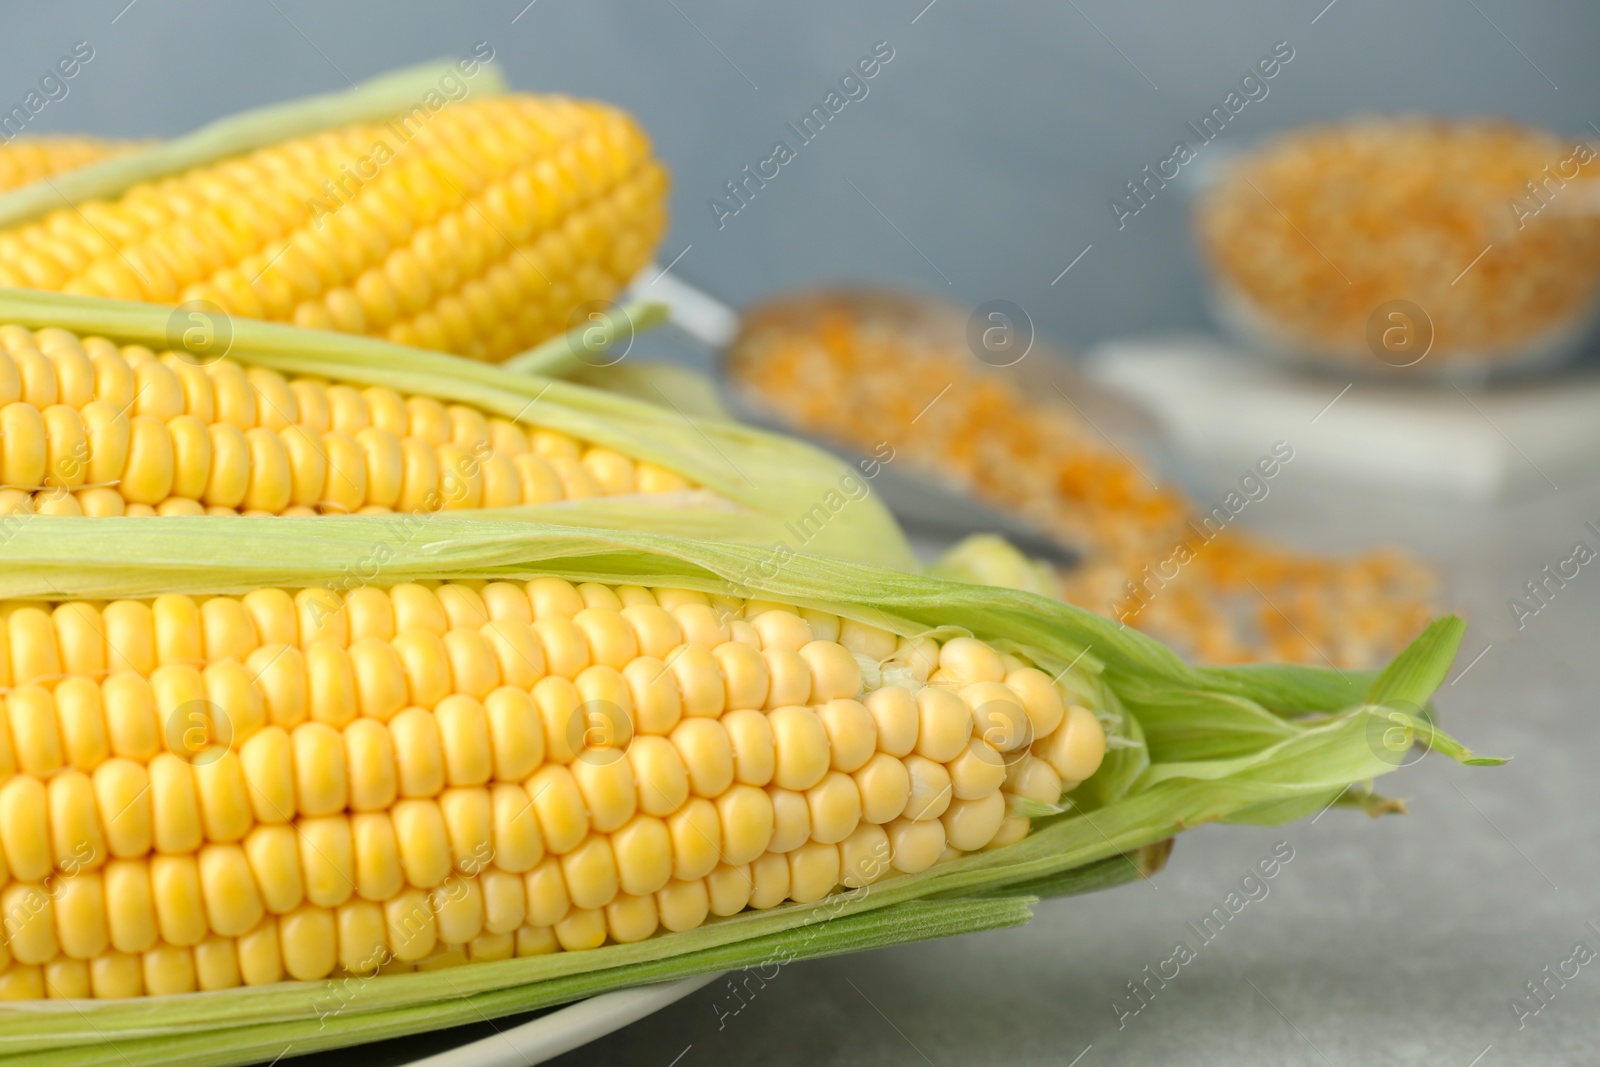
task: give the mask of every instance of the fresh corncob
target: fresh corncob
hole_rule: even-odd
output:
[[[131,515],[397,513],[405,522],[449,509],[581,525],[634,527],[771,546],[802,532],[811,551],[910,568],[916,564],[891,516],[849,466],[789,438],[569,383],[360,337],[198,313],[78,296],[0,289],[0,514]],[[819,526],[806,512],[823,499],[839,502]],[[210,333],[209,349],[189,338],[190,328]]]
[[[91,185],[103,197],[61,207],[59,197],[37,202],[33,220],[0,232],[0,284],[169,304],[202,300],[234,315],[358,333],[480,359],[501,360],[567,328],[574,309],[615,295],[649,259],[665,225],[665,171],[652,157],[647,139],[630,117],[606,105],[553,96],[493,95],[498,87],[485,71],[463,99],[431,109],[403,97],[385,121],[369,118],[192,165],[192,155],[153,177],[137,157],[121,161],[129,182]]]
[[[127,143],[82,136],[39,136],[16,138],[0,146],[0,191],[7,191],[108,157],[134,147]]]
[[[48,328],[36,332],[0,324],[0,512],[90,516],[234,514],[259,515],[377,514],[535,505],[603,496],[680,493],[693,487],[681,474],[603,446],[585,445],[558,431],[526,427],[472,407],[374,385],[363,389],[219,359],[201,365],[190,358]]]
[[[211,989],[598,947],[696,927],[710,916],[801,902],[1025,836],[1029,814],[1048,809],[1101,765],[1106,738],[1098,718],[1059,691],[1049,675],[970,637],[908,639],[828,613],[688,591],[542,579],[526,582],[415,584],[352,591],[262,589],[243,596],[11,604],[3,611],[7,733],[0,735],[0,842],[12,881],[0,894],[11,965],[0,974],[0,997],[117,997]]]
[[[385,548],[372,586],[351,565],[374,556],[374,524],[361,518],[74,520],[11,520],[0,584],[7,680],[0,821],[8,997],[77,996],[72,1013],[24,1003],[0,1007],[0,1064],[78,1064],[109,1054],[132,1067],[220,1067],[519,1012],[634,983],[1020,923],[1030,900],[1113,884],[1139,872],[1125,858],[1205,821],[1285,822],[1338,803],[1379,813],[1393,806],[1358,785],[1398,765],[1414,738],[1455,759],[1481,763],[1419,710],[1448,669],[1462,624],[1441,619],[1381,675],[1286,668],[1193,669],[1138,633],[1041,597],[804,555],[764,572],[759,547],[446,517]],[[135,1004],[86,996],[176,993]],[[226,997],[183,995],[236,986]]]

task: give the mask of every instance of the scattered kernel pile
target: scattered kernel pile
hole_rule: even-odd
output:
[[[1589,309],[1600,295],[1600,218],[1560,214],[1586,196],[1600,168],[1592,146],[1506,123],[1370,119],[1291,132],[1239,160],[1203,199],[1197,218],[1201,246],[1227,281],[1274,322],[1307,344],[1369,361],[1367,318],[1384,302],[1405,298],[1425,308],[1435,327],[1433,361],[1466,352],[1493,358]]]
[[[1203,545],[1189,524],[1196,514],[1175,488],[1153,488],[1128,460],[1104,445],[1068,404],[1027,396],[1003,376],[982,373],[970,353],[935,337],[920,336],[838,305],[823,311],[811,330],[776,322],[747,334],[735,353],[732,370],[765,404],[793,425],[869,451],[880,441],[891,441],[901,459],[1053,531],[1086,556],[1081,566],[1059,574],[1064,599],[1145,630],[1194,658],[1217,664],[1263,658],[1346,667],[1374,665],[1403,646],[1431,617],[1432,576],[1426,569],[1393,553],[1378,552],[1347,561],[1293,552],[1229,530]],[[1144,569],[1167,567],[1180,540],[1199,547],[1174,580],[1152,584]],[[951,383],[937,403],[928,405],[945,383]]]
[[[93,201],[0,234],[0,284],[173,304],[205,299],[236,315],[364,334],[481,359],[501,360],[567,328],[567,316],[583,302],[611,298],[648,260],[664,225],[665,172],[650,156],[648,141],[630,117],[605,105],[551,97],[514,95],[456,102],[428,118],[356,125],[283,143],[132,188],[114,201]]]
[[[0,648],[5,720],[0,730],[1,998],[126,997],[440,966],[629,942],[751,908],[804,901],[1025,835],[1028,819],[1099,768],[1106,737],[1093,712],[1064,702],[1050,676],[973,638],[909,640],[826,613],[671,589],[578,584],[543,577],[527,583],[408,584],[351,591],[261,589],[243,596],[5,606]]]
[[[273,371],[223,359],[202,365],[170,352],[162,354],[51,328],[34,332],[8,324],[0,334],[0,514],[30,512],[63,515],[295,515],[406,512],[535,504],[603,495],[674,492],[690,487],[677,473],[547,429],[529,429],[471,407],[376,387],[363,389],[306,378],[287,379]]]
[[[8,191],[49,176],[80,167],[125,150],[132,146],[127,142],[113,142],[84,137],[61,136],[57,137],[21,137],[0,145],[0,191]]]

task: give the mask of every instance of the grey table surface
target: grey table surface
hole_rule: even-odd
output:
[[[1503,768],[1463,768],[1433,754],[1381,781],[1385,792],[1409,799],[1410,814],[1373,820],[1348,810],[1278,828],[1208,826],[1181,836],[1167,869],[1150,882],[1042,904],[1027,927],[792,965],[740,1003],[721,982],[556,1062],[691,1067],[702,1064],[1113,1064],[1474,1065],[1594,1063],[1600,1055],[1600,959],[1560,985],[1541,969],[1561,969],[1579,941],[1600,953],[1600,860],[1591,844],[1600,785],[1591,769],[1598,735],[1592,695],[1600,664],[1594,653],[1600,580],[1584,571],[1519,631],[1505,601],[1582,539],[1598,544],[1583,522],[1600,519],[1600,490],[1589,487],[1489,509],[1308,491],[1261,512],[1261,529],[1310,547],[1354,548],[1380,541],[1403,544],[1441,565],[1451,599],[1472,621],[1459,659],[1438,701],[1446,726],[1479,751],[1515,757]],[[1274,879],[1166,985],[1135,1015],[1127,985],[1167,958],[1190,929],[1282,842],[1294,853]],[[1528,997],[1529,981],[1545,981],[1547,1006]]]

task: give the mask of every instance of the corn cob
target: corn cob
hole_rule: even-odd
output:
[[[917,565],[893,519],[851,468],[792,439],[674,408],[367,338],[88,297],[0,290],[0,401],[0,497],[0,512],[97,516],[242,512],[287,515],[396,512],[411,517],[467,508],[489,515],[612,528],[622,526],[767,545],[794,540],[797,521],[809,551],[909,568]],[[839,505],[818,525],[806,510],[824,499]]]
[[[1286,822],[1341,803],[1379,814],[1395,807],[1359,784],[1396,767],[1414,738],[1459,761],[1485,764],[1418,712],[1447,673],[1463,624],[1439,619],[1381,675],[1283,668],[1192,669],[1149,639],[1058,601],[801,554],[770,570],[758,546],[444,516],[383,546],[377,586],[363,586],[349,564],[373,557],[375,524],[363,518],[73,520],[39,517],[9,524],[0,588],[7,675],[4,740],[15,773],[0,779],[0,837],[10,996],[240,987],[224,997],[78,1001],[68,1013],[35,1002],[3,1007],[5,1063],[88,1063],[112,1048],[127,1067],[227,1067],[544,1007],[632,984],[1022,923],[1032,899],[1114,885],[1151,866],[1130,858],[1203,821]],[[1005,762],[996,830],[993,768],[971,808],[959,794],[985,766],[945,757],[969,729]],[[349,974],[325,984],[249,986],[249,975]],[[912,833],[944,834],[946,852],[917,851]],[[947,783],[953,798],[936,820],[925,806]],[[120,917],[132,914],[136,942],[115,942]],[[1041,746],[1035,716],[1061,717]],[[809,703],[768,707],[798,693],[804,670]],[[745,880],[722,871],[753,855]]]
[[[7,605],[0,651],[7,730],[0,733],[0,838],[10,882],[0,894],[10,966],[0,974],[0,997],[152,995],[500,958],[625,943],[745,910],[820,897],[1024,836],[1028,818],[1096,771],[1106,746],[1095,714],[1063,698],[1050,676],[971,637],[903,639],[885,630],[786,604],[545,578],[526,582],[407,584],[350,591],[261,589],[244,596]]]
[[[11,324],[0,330],[0,512],[91,516],[207,514],[300,515],[507,507],[610,495],[657,494],[688,490],[691,483],[672,470],[547,429],[528,429],[473,407],[372,385],[363,390],[311,377],[289,376],[223,358],[202,365],[184,356],[86,338],[53,327],[34,332]]]
[[[478,95],[436,110],[398,108],[390,122],[365,121],[302,136],[116,189],[108,198],[60,208],[0,233],[0,284],[168,304],[203,300],[235,315],[362,334],[480,359],[501,360],[567,328],[569,315],[587,302],[610,299],[648,261],[665,225],[665,173],[633,119],[606,105],[558,97]]]
[[[127,150],[133,146],[126,143],[79,136],[41,136],[16,138],[0,146],[0,191],[7,191],[96,161]]]

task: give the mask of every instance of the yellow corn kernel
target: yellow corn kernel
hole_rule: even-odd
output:
[[[989,795],[999,789],[1007,775],[1007,760],[987,742],[979,738],[972,738],[965,749],[957,758],[945,764],[950,779],[953,798],[960,800],[975,800]],[[1023,759],[1031,758],[1024,754]]]
[[[975,734],[1001,752],[1011,752],[1030,745],[1034,739],[1031,732],[1031,723],[1021,702],[1013,690],[999,682],[984,681],[969,684],[960,689],[960,698],[970,708]]]
[[[484,900],[484,928],[487,935],[510,935],[523,925],[526,914],[526,901],[523,879],[516,874],[489,867],[478,877]]]
[[[429,956],[437,946],[437,929],[432,906],[427,893],[419,889],[411,888],[402,890],[384,903],[384,912],[387,930],[387,942],[395,959],[402,962],[413,963]]]
[[[750,785],[740,784],[718,797],[715,802],[719,821],[720,855],[722,862],[737,865],[751,861],[772,847],[776,831],[776,813],[773,796],[763,789]]]
[[[296,909],[306,899],[299,854],[300,847],[295,828],[285,824],[273,824],[254,827],[243,843],[243,850],[260,890],[263,905],[268,912],[281,915]]]
[[[91,772],[110,757],[110,749],[102,707],[100,687],[87,677],[68,677],[58,684],[55,691],[55,709],[65,758],[68,764],[82,771]]]
[[[193,947],[192,952],[195,963],[196,983],[200,990],[214,990],[234,988],[242,983],[237,946],[234,938],[210,937]]]
[[[810,810],[811,840],[830,845],[841,841],[855,830],[861,815],[861,796],[853,779],[838,771],[829,771],[820,782],[805,791],[806,801]]]
[[[167,944],[161,944],[143,953],[143,983],[147,994],[153,996],[172,995],[196,991],[197,985],[194,957],[190,947]]]
[[[305,893],[307,901],[320,907],[333,908],[345,902],[355,891],[354,847],[349,818],[343,814],[301,818],[297,821],[300,861],[305,883]]]
[[[143,856],[152,846],[152,811],[149,776],[143,764],[122,758],[111,758],[94,769],[92,780],[99,821],[104,830],[109,856],[122,858]],[[4,793],[0,790],[0,838],[4,835]]]
[[[963,851],[975,851],[987,845],[998,830],[1006,815],[1005,797],[997,791],[979,799],[969,800],[953,800],[940,818],[944,826],[948,846]]]
[[[792,790],[805,790],[816,784],[828,771],[831,761],[828,736],[822,722],[811,709],[799,706],[787,706],[775,709],[767,715],[773,733],[775,769],[773,781],[779,787]]]
[[[78,960],[92,960],[106,952],[109,944],[109,929],[107,920],[104,881],[99,872],[86,872],[63,879],[55,888],[54,911],[61,953]]]
[[[295,728],[290,736],[293,749],[296,808],[302,816],[328,815],[345,809],[348,798],[346,759],[342,735],[333,727],[321,722],[306,722]]]
[[[913,821],[921,821],[940,817],[948,807],[954,797],[949,773],[944,766],[920,756],[913,755],[905,759],[904,764],[910,779],[910,790],[903,816]]]
[[[503,782],[520,782],[526,779],[543,760],[545,739],[542,724],[531,696],[521,689],[508,684],[492,691],[484,700],[494,762],[494,779]]]
[[[108,926],[112,945],[120,953],[141,953],[154,945],[158,936],[156,913],[148,863],[143,859],[117,859],[108,863],[103,874]]]
[[[434,712],[443,758],[446,779],[451,786],[473,786],[485,784],[491,777],[493,766],[488,716],[483,704],[469,695],[455,693],[441,700]]]
[[[523,875],[527,923],[537,926],[552,926],[567,915],[571,907],[565,880],[559,858],[555,856],[550,856]]]
[[[210,930],[221,937],[235,937],[246,932],[257,924],[263,916],[264,908],[245,852],[238,844],[208,844],[199,853],[198,864],[200,881]]]
[[[430,799],[401,799],[390,811],[407,883],[421,889],[432,889],[445,881],[451,870],[452,858],[446,825],[438,804]]]
[[[197,850],[203,838],[199,801],[192,766],[188,761],[171,753],[163,752],[155,756],[148,765],[152,814],[153,842],[156,851],[171,855],[190,854]]]
[[[1064,720],[1053,734],[1036,742],[1033,752],[1050,764],[1061,777],[1065,788],[1069,789],[1090,776],[1097,770],[1104,757],[1106,746],[1104,729],[1093,713],[1075,704],[1066,710]]]
[[[354,975],[371,975],[388,959],[386,918],[380,905],[366,900],[352,900],[338,908],[335,914],[338,962],[342,969]]]
[[[673,865],[673,876],[684,880],[702,876],[714,868],[722,856],[720,816],[717,808],[709,799],[694,797],[666,820],[672,843]]]
[[[53,852],[48,823],[47,789],[38,779],[25,775],[14,777],[0,786],[0,844],[4,845],[5,861],[15,879],[27,882],[41,882],[53,868]]]
[[[572,951],[599,947],[605,940],[608,931],[603,910],[574,908],[559,922],[553,925],[556,938],[563,950]]]
[[[447,944],[465,944],[482,933],[484,918],[484,904],[481,886],[475,878],[465,878],[456,874],[431,894],[430,901],[434,909],[439,938]]]
[[[393,646],[399,655],[406,676],[410,703],[423,708],[433,708],[452,691],[449,660],[442,640],[437,634],[422,630],[402,630],[394,639]]]
[[[750,864],[733,865],[721,864],[703,880],[708,896],[711,914],[723,917],[736,914],[749,905],[753,884]]]
[[[1048,762],[1031,755],[1026,755],[1007,766],[1004,783],[1005,791],[1009,794],[1046,804],[1056,804],[1062,795],[1062,781],[1060,776]]]
[[[328,909],[308,904],[280,917],[278,924],[283,969],[292,978],[302,981],[312,981],[327,977],[335,966],[337,954],[337,932],[334,913]]]
[[[1049,675],[1035,668],[1025,667],[1007,673],[1004,682],[1022,701],[1031,726],[1031,733],[1034,738],[1043,738],[1055,731],[1065,717],[1065,708],[1057,690]]]
[[[869,885],[888,874],[890,869],[891,850],[887,834],[881,826],[863,822],[852,834],[839,844],[841,869],[840,884],[852,889]]]
[[[19,687],[36,680],[47,685],[54,683],[61,676],[61,662],[53,623],[49,614],[36,607],[21,607],[11,613],[8,619],[9,649],[13,683]]]
[[[765,659],[756,648],[735,640],[723,643],[711,651],[723,677],[725,688],[725,706],[729,709],[749,709],[762,708],[765,704],[770,681]]]
[[[162,940],[172,945],[188,946],[199,942],[206,934],[206,916],[198,864],[194,852],[181,855],[156,855],[151,857],[149,865],[151,896],[154,904],[158,927]]]
[[[762,910],[776,906],[790,896],[791,871],[787,855],[768,852],[750,864],[750,889],[748,899],[748,907]]]
[[[404,887],[404,873],[401,867],[399,848],[392,822],[386,811],[357,813],[351,816],[350,821],[355,873],[355,886],[357,894],[370,901],[385,902]]]
[[[107,952],[99,955],[89,962],[91,994],[95,999],[118,999],[139,996],[144,993],[142,963],[138,956],[117,952]]]
[[[102,685],[102,699],[109,742],[114,755],[141,762],[147,761],[159,751],[162,745],[163,732],[157,716],[154,694],[146,677],[132,671],[125,671],[110,675]]]
[[[103,626],[99,611],[92,605],[82,602],[69,602],[58,607],[51,613],[63,670],[68,674],[78,674],[98,678],[106,671],[106,653]]]
[[[47,785],[49,822],[51,831],[54,867],[70,876],[99,867],[105,861],[107,849],[97,809],[97,804],[91,779],[81,771],[69,769],[51,778]]]
[[[813,684],[811,699],[812,703],[819,703],[838,698],[859,698],[862,690],[862,678],[860,668],[852,654],[841,645],[834,642],[816,640],[799,649],[800,654],[811,668]]]

